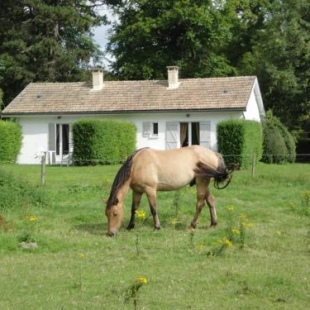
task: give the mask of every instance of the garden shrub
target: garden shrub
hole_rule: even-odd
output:
[[[261,124],[255,121],[245,120],[229,120],[218,123],[217,130],[218,151],[223,154],[227,165],[236,165],[242,168],[247,168],[251,166],[253,158],[253,154],[255,154],[255,160],[256,164],[262,157],[262,144],[263,140]]]
[[[271,111],[267,113],[266,120],[263,125],[264,140],[263,145],[263,154],[262,161],[266,163],[278,163],[276,164],[285,163],[291,163],[295,162],[296,158],[296,144],[293,137],[285,126],[281,122],[277,117],[273,116]]]
[[[10,121],[0,121],[0,162],[5,163],[3,162],[10,163],[15,163],[18,155],[19,154],[22,142],[22,132],[20,127],[17,123]]]
[[[136,142],[136,128],[133,123],[110,120],[86,119],[77,121],[73,125],[73,141],[74,145],[73,160],[74,164],[79,165],[113,164],[122,162],[135,150]]]

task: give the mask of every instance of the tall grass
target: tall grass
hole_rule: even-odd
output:
[[[142,200],[142,208],[146,213],[146,219],[130,232],[122,229],[115,239],[106,236],[107,222],[104,213],[104,200],[108,198],[110,187],[119,166],[93,167],[46,167],[46,186],[40,187],[40,167],[11,165],[1,167],[0,186],[1,197],[0,220],[0,303],[3,309],[123,309],[182,309],[307,309],[310,303],[310,215],[309,210],[310,166],[306,164],[278,165],[259,164],[254,178],[249,171],[236,171],[229,187],[222,191],[211,188],[216,199],[219,224],[216,228],[209,228],[210,217],[206,207],[195,232],[187,229],[195,210],[195,189],[187,187],[178,192],[158,193],[158,207],[162,228],[158,233],[152,231],[152,220],[146,198]],[[129,289],[137,279],[145,279],[145,284],[134,298],[135,305],[125,300]],[[128,194],[125,203],[126,215],[124,226],[129,220],[131,198]]]

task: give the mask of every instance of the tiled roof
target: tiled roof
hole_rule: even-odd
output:
[[[202,78],[196,79],[181,79],[178,89],[167,89],[168,86],[167,81],[105,81],[103,89],[99,90],[93,90],[91,85],[85,82],[67,83],[30,83],[2,112],[3,115],[39,114],[65,114],[108,113],[136,112],[151,111],[169,111],[173,110],[184,111],[202,110],[233,109],[244,110],[247,104],[256,79],[254,76],[238,77]]]

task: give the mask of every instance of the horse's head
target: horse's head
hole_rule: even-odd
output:
[[[117,198],[116,198],[113,204],[109,205],[108,203],[105,210],[105,211],[108,221],[108,235],[112,237],[113,236],[115,236],[119,229],[122,223],[124,217],[124,213],[122,203],[121,204]]]

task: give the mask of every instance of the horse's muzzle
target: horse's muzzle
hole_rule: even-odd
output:
[[[117,233],[116,231],[111,231],[106,234],[111,237],[115,237]]]

